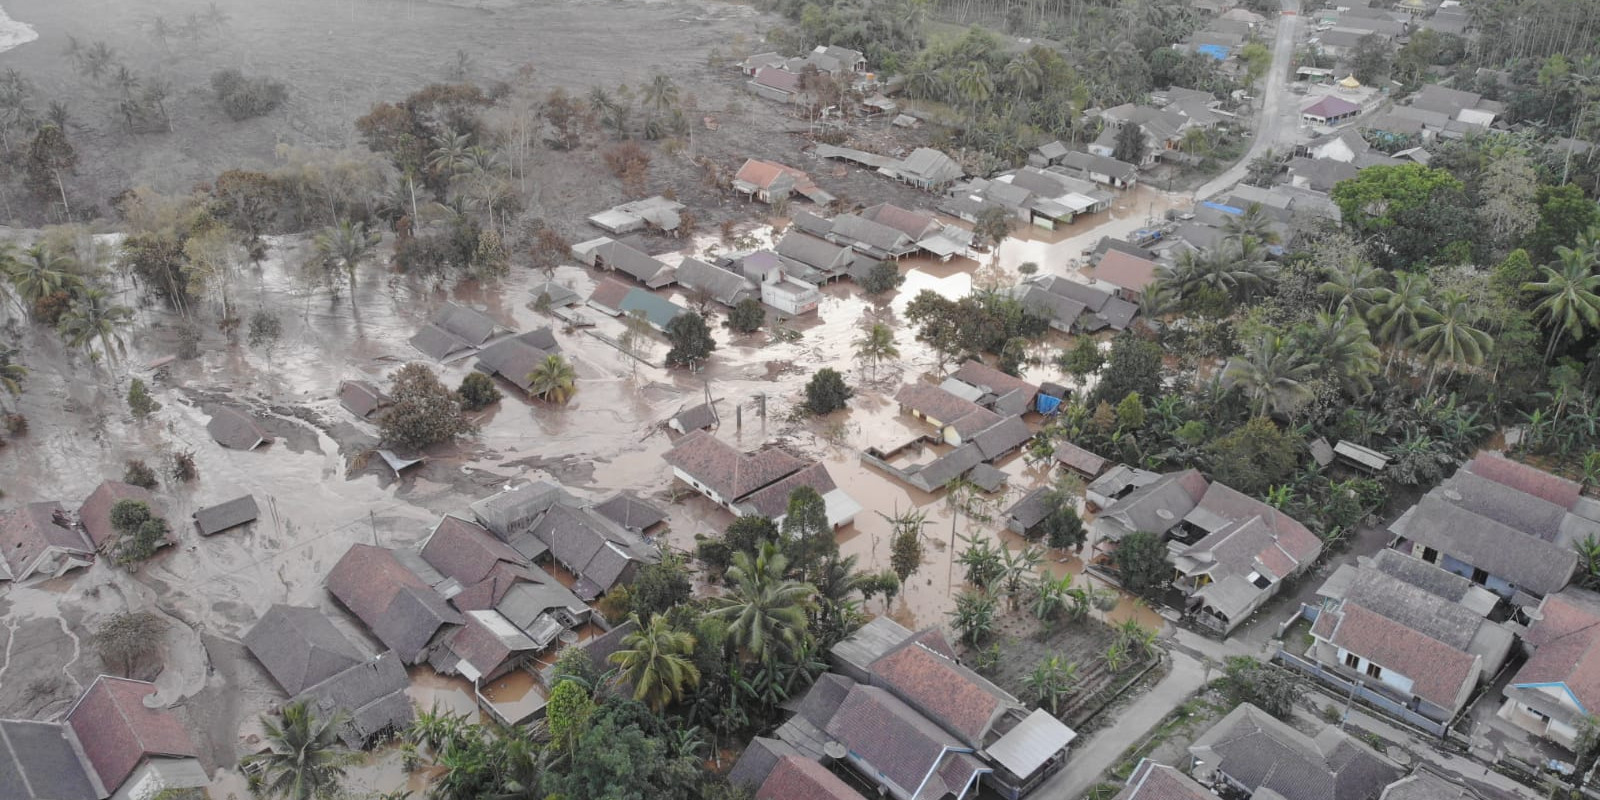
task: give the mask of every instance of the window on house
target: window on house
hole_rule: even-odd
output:
[[[1344,660],[1344,665],[1352,669],[1359,669],[1360,665],[1360,657],[1353,653],[1346,653]]]
[[[1369,662],[1366,667],[1365,671],[1368,676],[1375,678],[1382,678],[1382,669],[1377,665]]]
[[[1489,577],[1489,573],[1482,569],[1474,568],[1471,579],[1475,584],[1484,585]]]
[[[1431,563],[1437,563],[1439,554],[1436,549],[1429,547],[1424,547],[1422,551],[1422,560]]]

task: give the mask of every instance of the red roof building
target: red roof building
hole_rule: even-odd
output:
[[[181,720],[169,710],[148,708],[144,700],[157,692],[155,684],[101,675],[68,713],[66,721],[81,744],[84,755],[105,788],[113,793],[132,777],[140,766],[150,759],[195,759],[198,753]]]

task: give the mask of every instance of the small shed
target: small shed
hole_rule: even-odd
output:
[[[994,493],[1006,485],[1007,476],[1004,472],[989,464],[983,463],[976,466],[967,474],[966,479],[987,493]]]
[[[259,515],[259,510],[253,495],[247,494],[224,503],[199,509],[192,515],[200,535],[209,536],[255,521]]]
[[[420,457],[414,458],[401,457],[391,450],[379,449],[377,453],[387,466],[398,476],[405,470],[423,463],[424,458]]]
[[[1063,468],[1092,481],[1105,472],[1109,465],[1108,460],[1069,442],[1063,442],[1054,451],[1053,458]]]
[[[540,304],[541,298],[546,298],[545,303],[552,309],[567,307],[581,303],[582,299],[573,289],[552,281],[546,281],[531,287],[530,292],[536,305]]]
[[[626,529],[643,534],[665,521],[666,516],[659,508],[628,493],[621,492],[594,506],[594,511]]]
[[[1319,468],[1324,468],[1332,464],[1335,459],[1334,447],[1329,444],[1326,438],[1319,437],[1308,444],[1309,453]]]
[[[1003,515],[1007,529],[1019,535],[1025,536],[1042,522],[1052,511],[1049,501],[1050,487],[1038,487],[1006,509]]]
[[[262,429],[250,415],[230,407],[222,406],[217,408],[207,426],[207,430],[214,440],[225,447],[241,450],[251,450],[263,444],[271,441],[271,437]]]
[[[686,434],[699,430],[715,427],[720,421],[712,403],[703,403],[683,410],[667,421],[668,428],[682,434]]]

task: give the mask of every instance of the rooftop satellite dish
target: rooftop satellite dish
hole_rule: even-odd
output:
[[[833,759],[839,759],[844,758],[847,754],[847,749],[842,743],[835,741],[829,741],[824,746],[824,754]]]
[[[1155,513],[1161,519],[1169,521],[1173,520],[1175,516],[1172,511],[1162,508],[1164,509],[1157,509]]]

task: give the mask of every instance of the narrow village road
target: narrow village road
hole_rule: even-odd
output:
[[[1112,711],[1116,722],[1073,744],[1064,768],[1041,785],[1032,796],[1044,800],[1075,800],[1102,778],[1102,773],[1115,765],[1124,751],[1147,734],[1169,713],[1204,684],[1205,668],[1199,661],[1180,651],[1168,650],[1172,663],[1166,675],[1130,706]]]
[[[1288,90],[1288,69],[1294,56],[1300,8],[1300,0],[1281,0],[1281,10],[1265,87],[1260,91],[1261,107],[1256,119],[1256,128],[1252,144],[1245,156],[1233,166],[1199,188],[1195,193],[1196,202],[1206,200],[1241,181],[1245,176],[1250,163],[1292,135],[1299,121],[1294,97]]]

